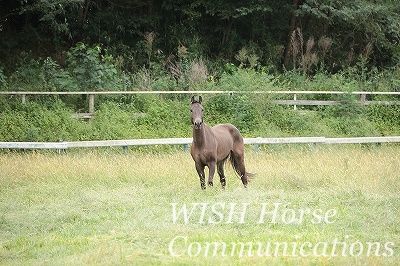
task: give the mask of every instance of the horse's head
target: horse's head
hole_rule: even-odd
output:
[[[192,125],[194,126],[194,129],[201,129],[201,127],[203,123],[203,119],[204,115],[203,112],[204,110],[202,104],[202,98],[200,95],[198,100],[195,100],[194,96],[192,96],[191,99],[191,109],[190,107]]]

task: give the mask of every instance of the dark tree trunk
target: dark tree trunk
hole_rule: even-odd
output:
[[[292,5],[293,9],[293,13],[291,18],[290,21],[290,29],[288,35],[288,39],[285,50],[284,57],[284,64],[287,69],[288,67],[291,56],[290,54],[291,48],[290,50],[291,42],[291,35],[294,30],[298,27],[298,22],[299,24],[297,17],[294,13],[302,2],[301,0],[293,0],[293,4]]]

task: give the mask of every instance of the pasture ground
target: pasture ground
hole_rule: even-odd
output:
[[[10,152],[0,154],[0,265],[7,265],[384,265],[396,265],[400,260],[400,147],[396,145],[372,146],[349,145],[337,146],[275,146],[271,145],[256,153],[246,150],[246,160],[248,171],[257,173],[246,190],[227,164],[227,188],[223,191],[216,176],[213,187],[202,191],[189,153],[182,151],[154,154],[131,151],[127,153],[113,149],[87,150],[72,150],[65,154],[49,152]],[[174,216],[172,202],[179,209],[185,204],[189,208],[201,202],[185,222],[181,213]],[[278,205],[276,221],[272,222],[272,211]],[[308,209],[317,215],[313,215],[301,211]],[[235,211],[230,218],[231,208]],[[266,251],[269,242],[270,251]]]

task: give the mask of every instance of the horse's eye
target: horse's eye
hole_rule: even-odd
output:
[[[191,110],[190,108],[190,112],[193,112],[192,108]]]

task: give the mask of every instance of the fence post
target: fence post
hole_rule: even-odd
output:
[[[59,148],[58,150],[57,148],[58,154],[63,154],[67,152],[67,149],[65,148]],[[60,139],[57,141],[63,143],[65,142],[61,139]]]
[[[365,105],[366,103],[366,94],[360,94],[360,99],[361,105]]]
[[[21,97],[22,104],[25,104],[26,102],[26,94],[22,94]]]
[[[255,143],[253,147],[253,151],[256,153],[259,152],[260,148],[260,143]],[[258,137],[256,138],[260,138],[262,137]]]
[[[260,144],[256,144],[258,143],[254,144],[253,151],[257,153],[258,151],[259,153],[260,148]]]
[[[293,97],[294,101],[298,100],[297,99],[297,94],[295,93],[294,92]],[[295,103],[293,107],[295,111],[296,109],[297,111],[297,106]]]
[[[94,96],[96,95],[92,94],[87,95],[89,96],[89,113],[93,114],[94,112]]]
[[[187,144],[183,144],[183,150],[186,152],[190,151],[189,150],[189,145]]]

